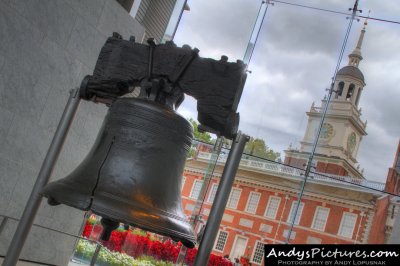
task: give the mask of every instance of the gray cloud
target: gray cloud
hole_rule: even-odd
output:
[[[269,9],[249,68],[253,71],[248,78],[239,108],[241,115],[240,129],[253,136],[264,138],[269,146],[280,153],[292,142],[295,146],[302,139],[307,122],[306,112],[314,101],[318,105],[326,93],[325,88],[329,87],[348,22],[345,16],[294,7],[278,3]],[[400,91],[397,86],[400,82],[400,48],[399,26],[370,20],[367,29],[362,50],[364,58],[360,65],[367,82],[359,105],[363,110],[362,120],[368,120],[367,135],[363,140],[358,155],[358,160],[365,169],[365,176],[369,179],[383,182],[386,178],[387,170],[392,164],[395,150],[399,138],[400,126],[398,114],[400,111]],[[228,55],[231,62],[243,56],[259,6],[259,1],[238,0],[210,1],[188,1],[192,11],[185,13],[174,40],[180,45],[187,43],[200,49],[203,57],[219,58],[223,54]],[[392,1],[386,0],[379,1],[365,0],[360,2],[359,8],[364,9],[364,16],[368,9],[372,9],[371,16],[393,19],[398,18],[400,7]],[[346,12],[352,1],[334,0],[327,1],[309,0],[300,0],[292,2],[337,10]],[[347,54],[353,50],[364,21],[354,22],[351,34],[341,66],[347,65]],[[179,111],[186,116],[197,117],[195,101],[188,99]]]

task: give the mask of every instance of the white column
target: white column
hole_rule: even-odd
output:
[[[339,98],[339,99],[344,100],[346,100],[346,97],[349,89],[350,83],[349,85],[346,81],[345,83],[342,94]]]
[[[360,92],[360,87],[355,87],[355,89],[351,98],[352,103],[355,105],[356,105],[356,101],[358,97],[358,95]]]

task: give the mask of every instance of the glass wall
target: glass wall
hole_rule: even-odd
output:
[[[181,19],[178,12],[187,1],[177,1],[173,21],[181,20],[178,29],[168,27],[169,37],[179,46],[186,44],[200,49],[200,56],[219,60],[223,54],[229,57],[228,61],[244,60],[248,64],[246,84],[237,110],[240,114],[239,130],[249,136],[220,224],[213,243],[209,265],[263,265],[263,245],[270,244],[381,244],[399,241],[393,233],[400,210],[399,202],[400,178],[398,100],[400,96],[398,88],[399,57],[398,16],[400,9],[387,1],[361,0],[359,6],[364,12],[349,10],[354,7],[345,1],[321,1],[307,0],[291,1],[208,0],[204,1],[188,1]],[[70,233],[58,232],[76,241],[69,264],[116,265],[193,265],[215,200],[230,150],[232,141],[198,130],[196,101],[189,96],[177,111],[194,125],[195,139],[188,155],[183,174],[176,178],[181,194],[176,197],[181,202],[184,218],[193,228],[197,244],[195,248],[189,249],[167,237],[123,224],[113,231],[108,242],[100,239],[104,229],[100,222],[101,217],[88,212],[79,235],[71,233],[76,226],[67,227]],[[7,159],[5,153],[24,158],[24,150],[15,148],[32,145],[24,142],[13,143],[3,140],[7,147],[1,158],[4,180],[13,180],[1,188],[6,215],[0,214],[0,236],[9,241],[20,213],[21,206],[12,201],[13,197],[24,198],[31,191],[29,186],[15,190],[16,184],[25,182],[24,176],[33,176],[41,161],[37,155],[45,152],[33,145],[27,171],[13,171],[22,167],[22,163],[15,164]],[[89,111],[90,117],[84,120],[78,117],[74,131],[82,157],[90,149],[89,140],[95,137],[89,129],[100,126],[102,119],[94,119],[94,114],[105,113],[106,108]],[[71,224],[72,219],[56,226],[50,221],[61,214],[47,206],[46,215],[40,216],[41,228],[54,231]],[[19,135],[24,141],[30,132],[22,119],[17,126],[0,133]],[[72,165],[78,165],[81,160],[71,148],[66,148]],[[58,179],[70,173],[70,166],[60,165],[57,174]],[[2,112],[1,122],[18,120],[18,116]],[[38,142],[49,140],[51,134],[46,132],[33,138]],[[55,128],[56,119],[47,125],[49,119],[44,116],[39,120],[49,128]],[[33,111],[20,105],[14,109],[25,113]],[[0,93],[7,88],[0,77]],[[4,107],[12,102],[3,97]],[[47,50],[57,49],[54,42]],[[0,73],[12,77],[12,71]],[[33,36],[41,41],[45,36]],[[28,94],[27,98],[42,98]],[[61,253],[62,245],[54,249]],[[10,88],[17,82],[13,79]],[[69,65],[65,54],[65,65]]]

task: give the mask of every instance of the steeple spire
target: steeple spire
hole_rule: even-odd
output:
[[[349,61],[348,65],[351,66],[358,67],[359,63],[363,58],[361,54],[361,50],[362,44],[364,37],[366,29],[367,23],[368,18],[366,18],[363,28],[361,31],[356,47],[350,55],[349,53]],[[370,11],[369,12],[370,14]]]

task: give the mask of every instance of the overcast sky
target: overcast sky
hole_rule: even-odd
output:
[[[284,155],[283,151],[292,142],[295,148],[303,138],[307,121],[306,113],[314,101],[319,106],[333,75],[348,22],[346,16],[286,5],[281,2],[269,7],[261,31],[249,68],[252,72],[248,77],[239,107],[241,119],[240,129],[248,135],[265,139],[268,146]],[[369,20],[362,49],[363,60],[359,67],[364,74],[367,85],[364,89],[359,105],[362,109],[362,121],[368,120],[367,136],[363,138],[357,158],[367,179],[384,182],[386,178],[388,167],[392,166],[396,147],[399,140],[400,125],[399,121],[400,101],[400,25]],[[219,59],[221,55],[227,55],[230,62],[243,57],[261,1],[257,0],[189,0],[190,11],[184,13],[174,40],[179,45],[187,44],[200,50],[200,56]],[[359,7],[365,16],[371,8],[371,17],[399,20],[400,5],[394,0],[360,0]],[[297,3],[346,12],[355,2],[344,0],[287,0],[287,2]],[[353,24],[351,34],[341,66],[348,65],[347,56],[354,48],[364,20]],[[197,117],[195,102],[187,99],[178,112],[187,117]]]

